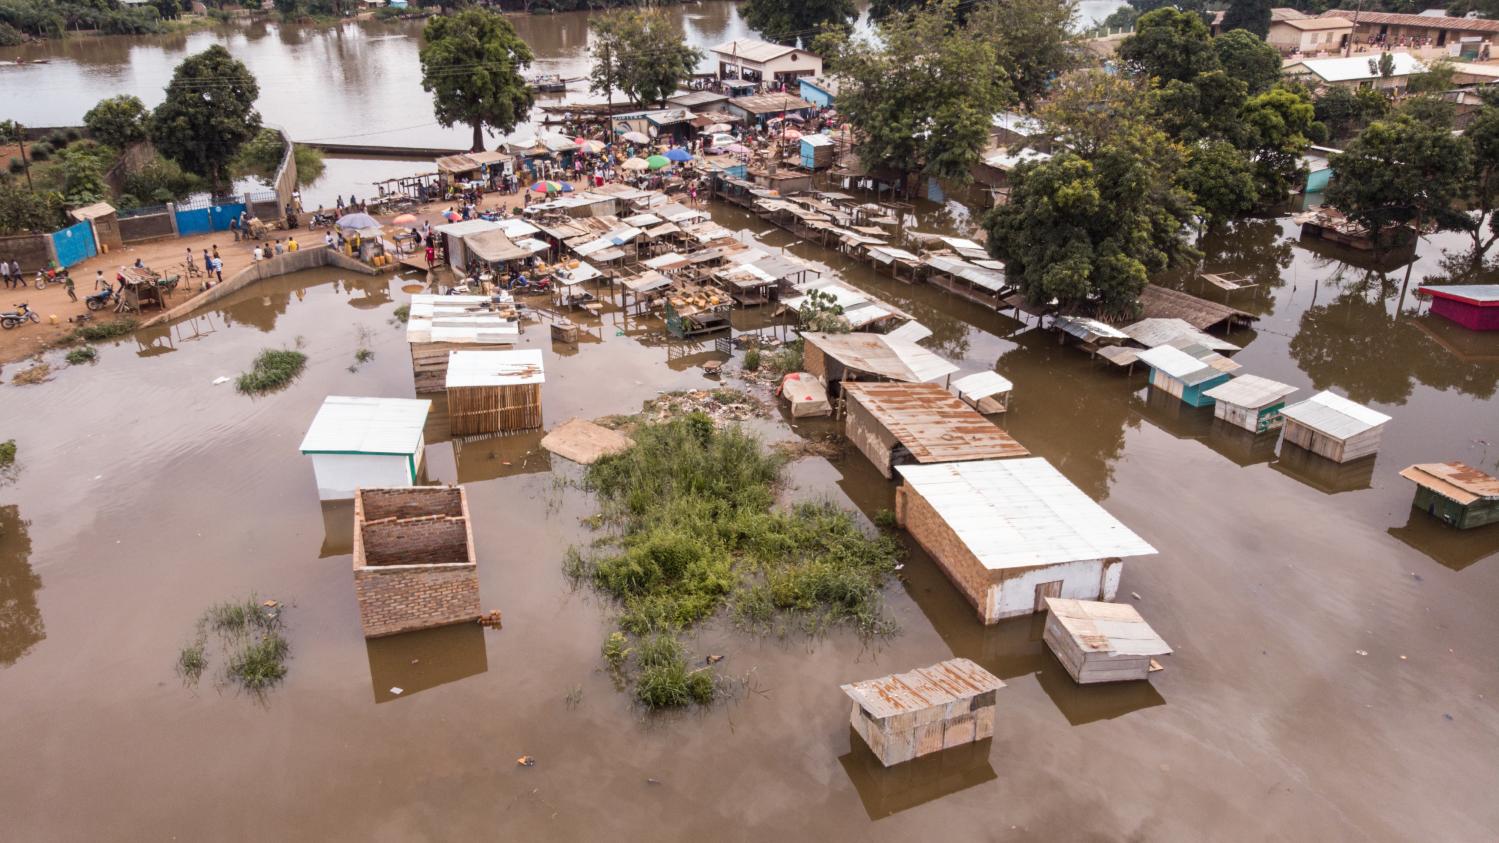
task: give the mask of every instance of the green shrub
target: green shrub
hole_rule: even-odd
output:
[[[287,672],[284,662],[289,650],[288,644],[277,631],[272,630],[264,635],[243,643],[231,659],[228,674],[248,690],[257,691],[263,690],[281,681]]]
[[[236,384],[238,391],[244,394],[261,394],[281,388],[295,380],[305,368],[307,356],[300,351],[267,349],[261,352],[253,362],[251,370],[240,375]]]
[[[69,139],[66,133],[60,129],[56,129],[47,135],[46,139],[47,143],[55,149],[60,149],[66,147],[69,143]]]
[[[71,365],[79,365],[92,362],[97,359],[97,350],[92,346],[85,346],[72,349],[66,353],[66,361]]]
[[[10,174],[14,175],[18,175],[23,173],[26,167],[25,163],[18,157],[13,157],[9,159],[8,169]]]
[[[803,352],[799,341],[788,345],[770,356],[769,364],[772,370],[782,375],[801,371],[804,365],[803,360]]]
[[[752,347],[746,351],[743,365],[745,370],[754,371],[758,370],[761,364],[761,353],[758,348]]]
[[[404,304],[395,308],[393,315],[395,319],[402,323],[408,322],[410,309],[409,305]]]
[[[70,341],[98,342],[116,338],[131,333],[137,326],[137,322],[132,316],[112,321],[88,324],[74,330],[68,337]]]
[[[5,468],[13,466],[15,464],[17,452],[17,446],[15,440],[11,439],[0,442],[0,468]]]
[[[705,704],[712,701],[715,691],[712,672],[705,668],[689,671],[681,645],[673,636],[658,633],[642,644],[637,655],[640,671],[636,687],[636,698],[650,708],[681,707],[692,703]]]
[[[602,648],[602,652],[606,662],[613,671],[620,671],[633,650],[628,646],[628,640],[622,632],[617,631],[610,634]]]
[[[40,142],[32,145],[28,148],[28,153],[33,161],[42,162],[49,160],[53,152],[53,148],[47,142]]]

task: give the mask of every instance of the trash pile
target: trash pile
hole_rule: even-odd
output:
[[[697,412],[707,415],[718,425],[766,416],[767,412],[762,402],[747,393],[732,389],[717,389],[712,391],[702,390],[678,391],[663,393],[643,403],[641,416],[644,421],[663,421]]]

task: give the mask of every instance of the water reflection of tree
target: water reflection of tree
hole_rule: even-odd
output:
[[[291,294],[286,291],[275,291],[249,297],[231,304],[220,312],[226,325],[241,324],[253,326],[264,332],[269,333],[274,329],[277,319],[288,310]]]
[[[1230,224],[1200,244],[1204,254],[1203,264],[1207,271],[1231,271],[1244,276],[1251,282],[1260,285],[1256,290],[1257,296],[1284,285],[1284,272],[1291,267],[1294,256],[1293,241],[1286,236],[1278,219],[1244,219]]]
[[[1099,501],[1107,497],[1113,477],[1113,466],[1123,451],[1125,426],[1138,427],[1140,419],[1130,412],[1129,396],[1136,386],[1127,378],[1089,358],[1074,348],[1056,344],[1054,333],[1030,331],[1016,338],[1019,346],[999,357],[996,369],[1014,382],[1014,411],[1000,417],[1006,429],[1035,455],[1049,459],[1068,479]]]
[[[0,667],[10,666],[24,656],[39,642],[45,638],[45,631],[35,593],[41,588],[41,579],[32,571],[29,561],[31,542],[28,531],[29,523],[20,519],[17,505],[0,506]]]
[[[1396,279],[1364,272],[1353,284],[1329,303],[1310,308],[1301,317],[1299,331],[1289,344],[1291,356],[1319,390],[1337,386],[1356,402],[1401,405],[1409,398],[1414,380],[1436,389],[1455,389],[1464,394],[1487,398],[1493,395],[1499,380],[1499,367],[1465,362],[1449,354],[1407,319],[1391,317],[1383,300],[1399,289]],[[1375,298],[1367,294],[1377,289]]]

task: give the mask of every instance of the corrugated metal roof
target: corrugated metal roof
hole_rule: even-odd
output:
[[[832,334],[805,332],[800,335],[810,343],[849,368],[898,381],[917,383],[933,380],[958,371],[956,366],[914,343],[870,333]]]
[[[1292,74],[1298,66],[1327,82],[1337,82],[1375,79],[1382,75],[1378,67],[1379,56],[1373,54],[1343,58],[1305,59],[1283,69]],[[1394,65],[1392,77],[1402,77],[1425,72],[1427,67],[1408,52],[1392,53]]]
[[[1012,382],[992,370],[968,375],[953,381],[952,386],[957,389],[961,398],[977,401],[1002,393],[1009,392],[1014,388]]]
[[[874,718],[881,719],[902,713],[919,711],[946,705],[1005,687],[1005,682],[967,658],[954,658],[926,668],[840,686],[843,691]]]
[[[1042,457],[924,465],[904,465],[896,468],[906,483],[932,506],[981,564],[991,570],[1023,568],[1067,562],[1153,554],[1157,551],[1072,484]]]
[[[763,63],[795,51],[794,47],[771,43],[751,38],[740,38],[719,45],[713,48],[713,52],[730,59],[741,59],[756,63]]]
[[[886,334],[887,337],[913,343],[932,335],[932,330],[923,324],[915,320],[911,320]]]
[[[513,344],[519,336],[518,321],[493,309],[493,302],[489,297],[416,294],[411,297],[407,327],[407,339],[408,343],[445,342],[488,344]]]
[[[1297,388],[1253,374],[1246,374],[1204,391],[1206,396],[1235,406],[1256,409],[1267,406],[1298,390]]]
[[[1066,333],[1087,342],[1091,342],[1101,339],[1111,339],[1118,340],[1129,339],[1128,335],[1116,328],[1100,321],[1086,317],[1074,316],[1058,316],[1054,321],[1054,325]]]
[[[1147,318],[1126,326],[1122,330],[1132,339],[1149,348],[1160,346],[1182,337],[1189,337],[1195,342],[1216,351],[1238,351],[1241,347],[1197,329],[1191,324],[1179,318]]]
[[[1136,358],[1151,367],[1190,386],[1212,379],[1220,374],[1216,369],[1193,356],[1170,345],[1165,345],[1139,352]]]
[[[926,383],[845,382],[842,389],[849,400],[865,408],[875,421],[893,435],[919,463],[929,463],[1006,458],[1025,456],[1030,452],[1006,432],[940,386]]]
[[[1170,654],[1172,650],[1148,624],[1132,605],[1059,598],[1046,598],[1047,607],[1080,648],[1088,652],[1125,656],[1153,656]]]
[[[369,397],[327,396],[299,446],[302,453],[318,452],[407,455],[416,453],[422,440],[422,433],[431,403],[427,400]]]
[[[1302,402],[1288,406],[1282,410],[1282,415],[1307,427],[1338,439],[1345,439],[1380,426],[1390,421],[1391,417],[1351,401],[1330,391],[1323,391]]]
[[[445,384],[447,388],[539,384],[544,382],[543,358],[540,349],[519,349],[515,350],[472,351],[456,350],[450,352]]]
[[[500,223],[482,219],[473,219],[439,225],[432,229],[437,233],[450,235],[461,238],[467,235],[496,230],[503,231],[504,227]]]
[[[1415,464],[1401,471],[1400,475],[1464,506],[1479,500],[1499,500],[1499,479],[1458,461],[1443,463]]]

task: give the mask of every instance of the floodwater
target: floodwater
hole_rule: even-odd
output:
[[[267,124],[281,126],[297,141],[468,149],[472,132],[466,127],[442,128],[433,117],[430,95],[422,90],[419,60],[421,21],[354,21],[328,27],[262,22],[161,36],[73,38],[11,48],[17,56],[50,63],[0,68],[0,119],[16,119],[29,126],[80,125],[85,112],[104,96],[133,93],[152,108],[160,102],[174,67],[186,56],[221,42],[257,76],[261,91],[257,106]],[[587,75],[588,14],[580,12],[541,16],[513,15],[509,18],[537,58],[529,72],[577,79]],[[330,159],[324,178],[304,190],[304,205],[333,204],[336,195],[370,195],[374,181],[431,170],[428,163],[363,159]],[[690,43],[705,50],[729,40],[754,34],[742,20],[737,3],[719,0],[664,7]],[[1079,24],[1091,25],[1124,4],[1122,0],[1086,0],[1079,4]],[[539,104],[596,100],[584,82],[574,82],[567,94],[540,95]],[[517,127],[518,137],[534,137],[535,124]],[[704,58],[702,71],[712,70],[712,59]]]
[[[538,449],[536,435],[457,445],[429,425],[429,477],[468,486],[485,608],[504,611],[504,629],[452,628],[368,643],[361,636],[350,580],[350,507],[319,504],[309,464],[296,447],[325,394],[412,395],[404,332],[389,321],[404,282],[315,271],[261,283],[194,319],[102,347],[100,362],[33,387],[0,386],[0,432],[19,441],[21,473],[0,495],[0,806],[8,839],[486,839],[1167,840],[1490,840],[1499,824],[1494,759],[1498,753],[1499,526],[1457,535],[1410,508],[1412,488],[1395,473],[1410,462],[1456,459],[1499,471],[1499,342],[1395,309],[1403,274],[1371,275],[1295,246],[1287,219],[1245,222],[1208,247],[1208,270],[1233,269],[1265,282],[1232,302],[1263,316],[1256,330],[1234,332],[1244,368],[1311,391],[1331,387],[1393,416],[1377,458],[1341,471],[1239,436],[1149,394],[1139,373],[1130,378],[1023,324],[927,288],[900,285],[731,209],[714,208],[720,223],[749,227],[909,309],[936,332],[929,344],[971,372],[995,367],[1017,385],[1003,425],[1161,551],[1126,563],[1120,591],[1176,649],[1150,684],[1078,689],[1042,644],[1040,621],[1025,617],[985,628],[928,557],[913,547],[887,602],[901,633],[873,643],[841,630],[816,639],[754,637],[712,622],[689,640],[695,654],[726,654],[721,673],[744,680],[735,698],[706,709],[647,716],[601,670],[600,644],[611,628],[607,603],[569,588],[559,565],[565,547],[588,539],[589,498],[562,483],[579,469]],[[840,684],[956,657],[971,657],[1004,679],[993,740],[886,771],[850,732]],[[546,423],[632,411],[659,390],[711,386],[698,367],[714,347],[662,342],[657,325],[611,312],[588,327],[578,347],[554,346],[543,329],[528,327],[522,345],[544,350]],[[210,683],[185,689],[172,666],[205,606],[252,593],[289,603],[290,676],[261,701]],[[869,515],[892,506],[893,488],[854,449],[841,459],[805,458],[794,465],[792,497],[831,499]],[[261,348],[300,345],[311,357],[306,375],[283,392],[251,400],[212,379],[242,371]],[[778,415],[756,426],[775,438],[826,432],[827,421],[790,426]],[[1426,245],[1412,278],[1433,274],[1445,239]],[[361,329],[371,332],[375,359],[350,372]]]

